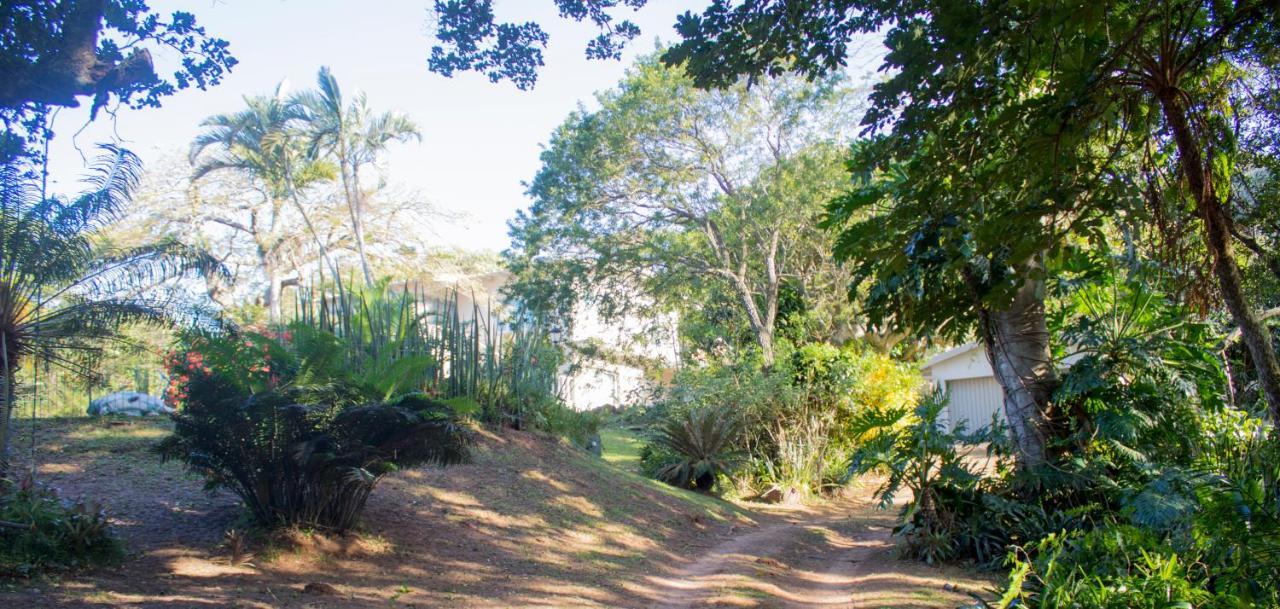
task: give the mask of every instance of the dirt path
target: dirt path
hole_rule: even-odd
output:
[[[656,588],[666,591],[654,606],[661,609],[692,609],[704,607],[741,606],[786,609],[877,609],[881,607],[953,607],[968,600],[963,591],[981,591],[969,574],[908,563],[895,559],[890,535],[891,513],[873,510],[863,501],[847,500],[825,506],[777,513],[775,520],[750,530],[738,532],[672,575],[649,578]]]

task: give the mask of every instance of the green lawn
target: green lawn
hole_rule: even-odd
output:
[[[640,473],[640,451],[644,443],[640,437],[630,430],[623,428],[610,426],[600,430],[603,458],[608,462],[624,470],[636,473]]]

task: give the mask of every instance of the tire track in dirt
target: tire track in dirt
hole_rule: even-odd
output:
[[[655,609],[693,609],[728,606],[767,609],[870,609],[882,607],[953,607],[968,599],[962,593],[944,588],[957,573],[896,559],[891,538],[892,513],[874,510],[861,501],[842,501],[819,508],[780,513],[757,528],[725,540],[670,576],[648,578],[660,600],[652,605]]]

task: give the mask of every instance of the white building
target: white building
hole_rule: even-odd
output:
[[[677,324],[674,314],[650,318],[633,315],[624,315],[616,319],[605,319],[594,304],[588,301],[580,301],[575,307],[563,349],[569,357],[567,362],[561,366],[561,396],[569,406],[577,410],[588,410],[606,406],[623,406],[636,403],[646,398],[654,387],[653,374],[659,370],[671,370],[679,363]]]
[[[972,430],[990,423],[994,414],[1003,420],[1003,390],[995,378],[982,343],[973,342],[945,351],[928,360],[922,367],[922,373],[927,380],[948,394],[948,405],[944,412],[949,428],[953,429],[960,420],[967,420],[968,429]]]
[[[561,396],[569,406],[577,410],[588,410],[606,406],[626,406],[646,398],[653,388],[653,369],[671,369],[677,365],[679,356],[676,319],[672,316],[647,317],[623,315],[616,319],[604,319],[593,302],[582,300],[575,305],[572,319],[559,322],[567,329],[559,340],[568,361],[560,367],[559,385]],[[457,299],[460,317],[469,321],[477,307],[483,317],[492,302],[496,310],[503,301],[502,289],[512,278],[508,271],[498,270],[481,274],[469,275],[459,273],[433,274],[401,284],[395,287],[435,299]]]
[[[948,405],[944,412],[950,430],[961,420],[967,421],[967,428],[972,431],[991,422],[993,414],[1004,420],[1004,398],[1003,389],[995,378],[984,347],[980,342],[971,342],[943,352],[929,359],[921,368],[925,379],[948,394]],[[1068,367],[1084,355],[1074,354],[1061,361],[1062,365]]]

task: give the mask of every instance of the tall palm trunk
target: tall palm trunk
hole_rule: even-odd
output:
[[[993,373],[1004,393],[1004,414],[1017,450],[1019,466],[1025,469],[1045,463],[1047,454],[1046,447],[1050,434],[1050,398],[1057,381],[1056,372],[1052,364],[1045,313],[1043,281],[1029,278],[1024,280],[1011,303],[1002,311],[980,310],[979,329]]]
[[[373,276],[366,252],[365,241],[363,196],[360,187],[357,165],[350,165],[350,187],[346,188],[348,205],[357,251],[366,285],[372,285],[374,281]],[[340,162],[345,165],[349,164],[344,154]],[[345,183],[347,172],[343,171],[343,178]]]
[[[286,158],[284,165],[284,173],[286,181],[286,185],[290,199],[303,221],[305,227],[312,237],[318,249],[322,265],[328,267],[336,284],[341,288],[342,282],[338,269],[329,256],[326,248],[300,199],[294,180],[290,161]]]
[[[1179,154],[1182,173],[1188,184],[1204,228],[1205,240],[1213,258],[1212,267],[1226,305],[1240,331],[1242,339],[1249,351],[1258,375],[1260,387],[1270,410],[1273,425],[1280,426],[1280,364],[1269,332],[1257,313],[1249,304],[1243,288],[1242,275],[1232,250],[1231,221],[1219,198],[1213,181],[1211,159],[1205,159],[1196,143],[1187,115],[1187,110],[1176,89],[1167,87],[1157,93],[1163,114],[1172,131]]]

